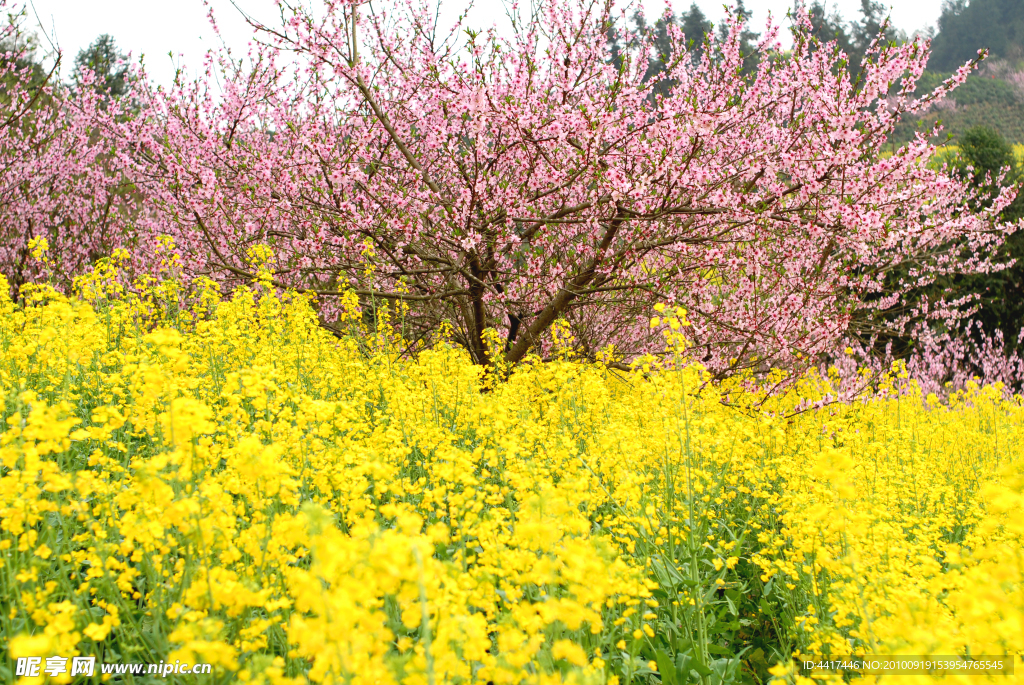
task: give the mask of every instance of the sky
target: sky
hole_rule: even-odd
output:
[[[149,74],[157,84],[169,85],[177,67],[184,66],[188,75],[195,75],[208,48],[216,46],[214,34],[209,25],[203,0],[31,0],[29,15],[32,24],[39,27],[63,51],[63,76],[67,78],[76,54],[102,33],[111,34],[122,52],[130,52],[135,59],[144,54]],[[882,0],[890,8],[893,25],[909,34],[936,24],[941,8],[941,0]],[[231,0],[207,0],[215,13],[225,41],[242,53],[252,33]],[[762,30],[769,13],[782,23],[794,0],[746,0],[746,6],[753,14],[752,25],[755,30]],[[481,29],[501,20],[505,12],[500,0],[478,0],[469,21]],[[255,17],[271,23],[277,18],[273,0],[235,0],[235,5]],[[844,20],[859,17],[860,0],[828,0],[827,9],[837,7]],[[724,14],[722,0],[696,0],[710,20],[717,22]],[[664,6],[664,0],[644,0],[645,11],[650,17],[660,14]],[[452,18],[465,4],[465,0],[445,0],[443,5]],[[688,9],[690,0],[676,0],[673,5],[677,11]],[[51,50],[46,39],[40,41],[44,49]]]

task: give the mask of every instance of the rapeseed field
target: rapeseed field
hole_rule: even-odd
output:
[[[960,151],[959,146],[952,144],[947,144],[938,149],[933,159],[933,164],[938,167],[945,163],[951,163],[955,161]],[[1024,168],[1024,144],[1014,144],[1012,147],[1014,159],[1019,168]]]
[[[43,285],[22,286],[17,304],[0,281],[0,558],[0,677],[11,683],[17,657],[90,655],[104,662],[211,663],[212,674],[158,678],[167,682],[320,683],[438,685],[445,683],[651,683],[806,682],[793,657],[827,654],[1024,655],[1024,407],[997,387],[972,387],[943,398],[923,395],[898,367],[853,403],[830,403],[831,379],[812,374],[771,398],[743,379],[714,383],[685,356],[685,312],[664,309],[651,322],[666,333],[666,357],[641,361],[630,374],[573,359],[566,329],[556,329],[555,358],[486,374],[443,336],[411,352],[401,333],[402,311],[379,304],[370,318],[351,297],[337,335],[324,329],[307,297],[257,284],[222,297],[211,281],[186,289],[173,278],[121,286],[116,255],[67,297]],[[72,682],[64,672],[17,682]],[[1011,682],[1021,675],[946,677]]]

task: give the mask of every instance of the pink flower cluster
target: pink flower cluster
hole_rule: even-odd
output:
[[[926,41],[875,46],[866,57],[860,83],[851,83],[835,45],[815,46],[806,21],[797,24],[793,51],[783,54],[774,26],[766,28],[756,74],[743,76],[738,21],[722,41],[713,36],[697,63],[687,54],[687,38],[670,25],[671,58],[657,78],[643,81],[655,46],[641,35],[619,65],[611,61],[605,32],[623,19],[609,3],[547,3],[534,15],[513,8],[515,30],[509,35],[440,30],[429,7],[408,2],[384,10],[327,0],[322,15],[283,3],[280,26],[253,25],[257,37],[243,60],[225,50],[209,54],[203,78],[164,90],[147,89],[142,73],[134,96],[143,109],[132,117],[83,90],[58,95],[32,134],[9,124],[0,155],[19,162],[3,171],[4,217],[0,269],[28,275],[27,240],[46,235],[59,254],[60,277],[71,275],[114,246],[129,246],[144,270],[162,235],[174,237],[187,276],[208,274],[228,285],[255,277],[249,249],[259,243],[272,247],[274,283],[318,293],[325,325],[332,325],[340,293],[352,288],[368,307],[399,299],[410,305],[406,329],[426,339],[445,320],[477,362],[517,362],[544,340],[553,321],[565,318],[585,355],[613,345],[622,359],[658,349],[660,337],[648,324],[652,304],[665,301],[686,307],[695,354],[721,375],[745,368],[802,368],[835,349],[853,326],[898,303],[906,291],[950,271],[997,269],[990,257],[1010,228],[995,221],[1009,194],[979,213],[964,211],[973,194],[962,182],[927,167],[934,150],[922,135],[887,158],[879,154],[900,117],[928,106],[967,77],[969,64],[932,94],[914,95],[928,55]],[[485,329],[497,328],[506,343],[497,351],[486,341]]]

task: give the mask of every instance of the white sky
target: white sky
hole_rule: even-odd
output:
[[[194,75],[206,50],[214,45],[214,36],[207,20],[203,0],[31,0],[46,33],[54,38],[64,54],[63,71],[65,78],[77,52],[103,33],[111,33],[122,52],[131,52],[136,59],[143,53],[149,74],[158,83],[166,85],[172,80],[176,64],[186,65],[188,74]],[[941,0],[882,0],[890,7],[893,25],[910,33],[936,23],[941,9]],[[242,53],[251,33],[230,0],[207,0],[215,11],[225,41]],[[761,31],[770,11],[777,23],[784,22],[786,11],[792,7],[792,0],[747,0],[746,7],[753,12],[752,28]],[[505,12],[500,0],[477,0],[470,21],[480,29],[502,20]],[[250,14],[271,24],[277,16],[273,0],[236,0],[236,4]],[[848,20],[859,17],[860,0],[828,0],[827,8],[837,7],[844,18]],[[722,0],[696,0],[708,18],[717,23],[724,14]],[[663,0],[643,0],[648,16],[658,16],[664,6]],[[443,6],[454,19],[466,0],[444,0]],[[691,0],[677,0],[672,4],[678,13],[688,8]],[[31,22],[36,23],[29,7]],[[176,54],[172,61],[167,52]]]

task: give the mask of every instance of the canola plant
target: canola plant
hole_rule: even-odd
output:
[[[942,399],[923,396],[898,368],[852,403],[831,402],[828,375],[809,375],[772,397],[740,379],[714,383],[685,356],[685,312],[664,309],[652,323],[665,329],[668,354],[625,373],[573,359],[565,328],[555,328],[555,357],[487,374],[443,336],[411,354],[401,336],[401,313],[379,306],[370,322],[350,297],[338,333],[325,331],[307,297],[273,290],[267,279],[222,298],[213,282],[200,282],[188,294],[173,277],[122,287],[116,271],[123,254],[101,264],[71,298],[42,285],[22,286],[16,303],[0,281],[0,650],[0,677],[13,682],[18,657],[92,655],[104,662],[210,663],[212,674],[165,677],[171,682],[320,683],[438,685],[445,683],[649,683],[810,682],[798,664],[806,655],[1024,655],[1024,408],[997,387],[970,387]],[[1017,676],[953,674],[920,679],[1013,682]],[[17,682],[72,682],[63,672]]]

